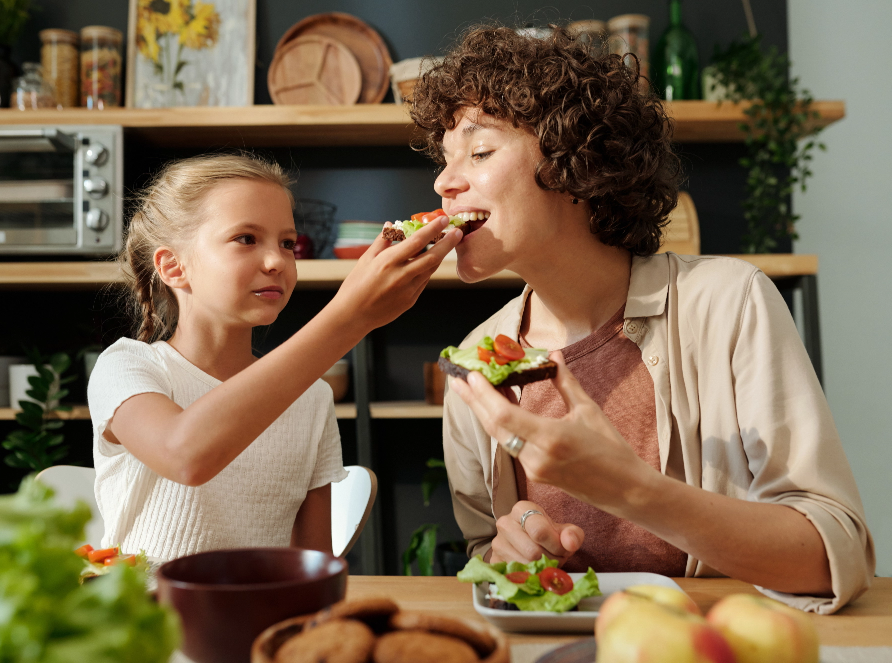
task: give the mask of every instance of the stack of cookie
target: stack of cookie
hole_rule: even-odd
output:
[[[314,615],[295,618],[273,626],[258,637],[252,651],[252,663],[396,663],[509,663],[509,650],[504,634],[485,624],[424,613],[401,611],[395,602],[382,598],[339,603]]]

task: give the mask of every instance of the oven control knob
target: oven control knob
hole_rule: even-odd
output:
[[[84,160],[89,164],[101,166],[108,160],[108,150],[101,143],[91,143],[84,152]]]
[[[109,224],[109,215],[103,210],[96,208],[91,208],[85,215],[86,226],[93,231],[100,232],[106,229]]]
[[[83,180],[83,187],[86,193],[92,198],[97,199],[104,197],[108,194],[109,186],[107,181],[100,177],[94,177]]]

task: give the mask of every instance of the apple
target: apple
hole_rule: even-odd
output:
[[[675,608],[694,615],[702,615],[696,603],[687,594],[680,590],[664,586],[644,584],[632,586],[610,595],[601,606],[595,625],[595,634],[597,638],[615,617],[639,601],[648,601]]]
[[[701,616],[647,599],[634,597],[625,610],[616,615],[598,635],[596,663],[736,663],[735,656],[725,638]]]
[[[766,597],[746,594],[734,594],[721,599],[708,613],[707,620],[723,634],[735,653],[739,663],[755,663],[765,661],[776,663],[819,663],[819,639],[811,618],[805,613]]]

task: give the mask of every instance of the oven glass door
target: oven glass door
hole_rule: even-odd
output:
[[[75,190],[77,137],[54,129],[0,130],[0,245],[13,246],[75,246],[78,242],[75,208],[80,202]]]

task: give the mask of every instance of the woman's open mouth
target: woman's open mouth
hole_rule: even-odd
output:
[[[464,211],[450,215],[453,217],[459,217],[464,221],[467,227],[464,231],[465,236],[474,232],[483,226],[490,216],[490,212],[486,211]]]
[[[275,286],[267,286],[267,287],[252,291],[255,296],[265,299],[277,299],[283,296],[284,291],[281,287]]]

